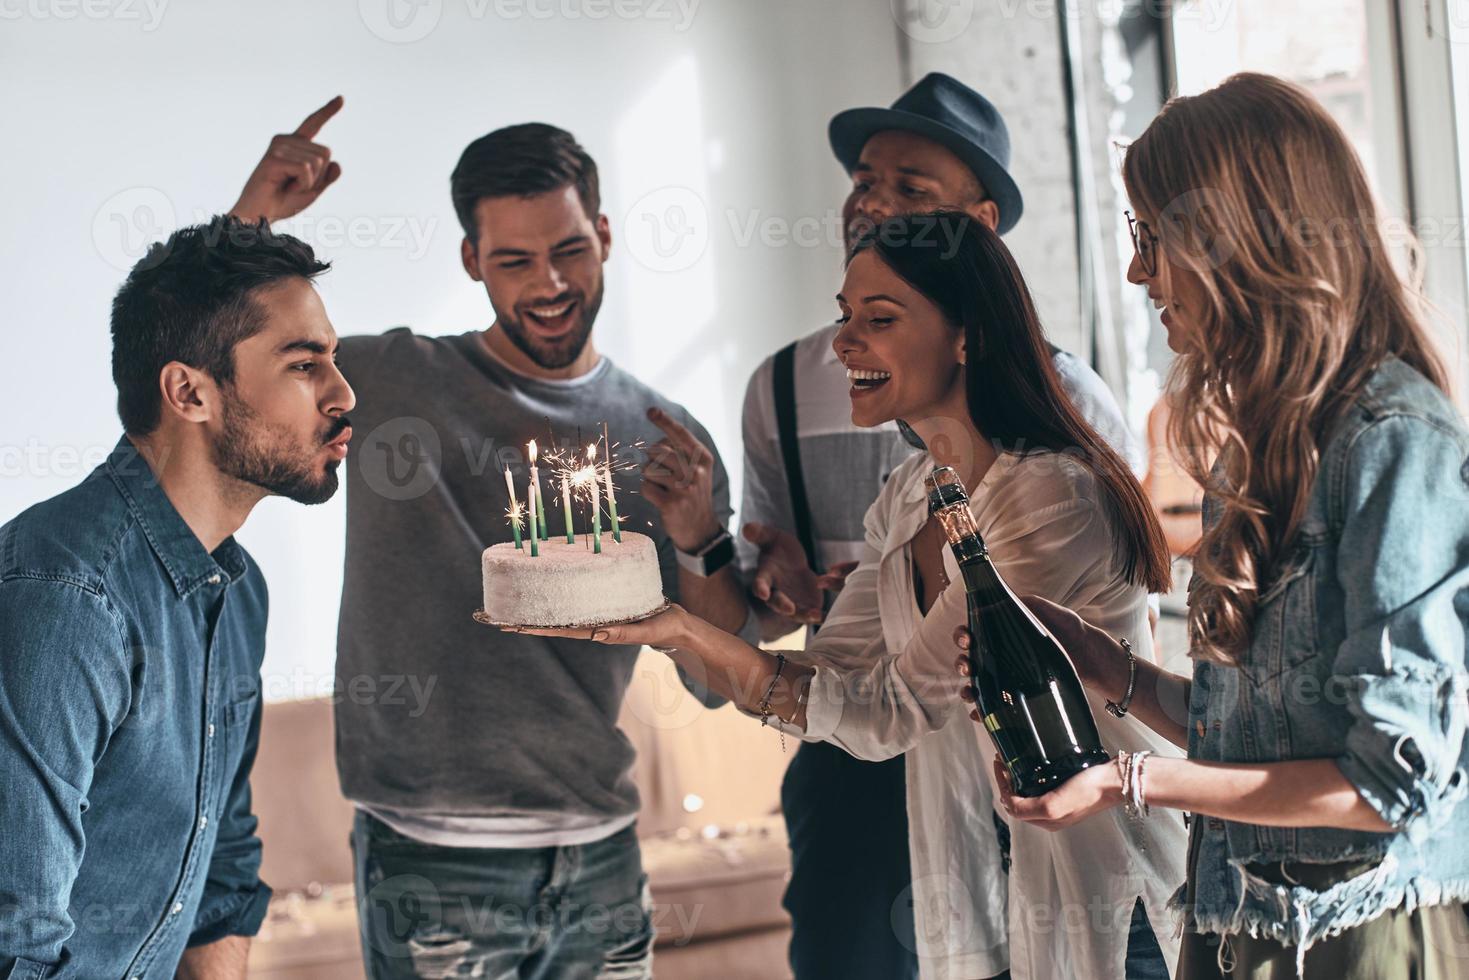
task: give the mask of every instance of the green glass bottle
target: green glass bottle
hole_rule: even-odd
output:
[[[1019,797],[1035,797],[1051,791],[1082,770],[1111,760],[1101,745],[1097,727],[1072,662],[1060,644],[1013,593],[994,566],[971,513],[967,494],[954,469],[940,466],[927,479],[930,515],[940,521],[959,566],[967,596],[968,626],[973,638],[969,653],[971,680],[980,714]]]

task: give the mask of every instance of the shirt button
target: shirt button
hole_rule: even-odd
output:
[[[219,574],[215,573],[208,578],[208,583],[212,585],[217,585],[221,583],[223,577]]]
[[[209,723],[207,730],[207,736],[210,738],[214,737],[215,731],[215,726],[213,723]]]
[[[207,827],[208,821],[207,815],[203,817],[201,817],[199,825],[200,829],[203,829]]]
[[[176,903],[171,910],[171,915],[177,915],[182,912],[183,908],[182,903]]]

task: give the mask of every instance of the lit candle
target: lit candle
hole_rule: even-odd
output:
[[[520,510],[513,484],[513,480],[508,464],[505,468],[505,476],[509,498],[509,519],[513,530],[514,540],[517,549],[523,548],[520,526]]]
[[[530,557],[539,557],[538,533],[537,535],[535,512],[529,501],[534,499],[536,486],[533,475],[527,489],[527,507],[528,535],[530,543]],[[536,472],[533,467],[532,474]]]
[[[530,521],[530,529],[533,537],[538,535],[541,540],[548,539],[541,488],[536,463],[538,452],[535,440],[531,440],[528,446],[531,488],[528,494],[527,507],[531,508]]]
[[[601,524],[600,487],[596,478],[595,465],[595,444],[588,447],[588,457],[592,468],[590,473],[591,497],[592,501],[593,549],[596,554],[601,554]]]
[[[606,423],[604,421],[604,441],[607,447],[607,463],[605,473],[605,482],[611,523],[615,542],[621,544],[620,524],[615,495],[615,490],[612,475],[612,463],[610,449],[610,437],[608,436]]]
[[[562,496],[565,519],[567,544],[575,544],[573,524],[573,514],[571,501],[570,480],[570,471],[563,471],[561,483],[562,487]]]

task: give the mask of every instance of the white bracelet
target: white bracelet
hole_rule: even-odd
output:
[[[1134,814],[1140,814],[1145,817],[1149,815],[1150,809],[1147,803],[1145,793],[1145,767],[1147,758],[1154,753],[1145,750],[1133,754],[1130,769],[1132,810]]]
[[[1133,805],[1131,799],[1132,769],[1132,756],[1125,751],[1119,750],[1116,761],[1120,784],[1120,794],[1122,798],[1124,809],[1129,815],[1133,815]]]

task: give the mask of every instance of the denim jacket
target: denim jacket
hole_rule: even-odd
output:
[[[259,674],[268,606],[260,569],[231,538],[207,554],[128,440],[122,439],[107,461],[77,487],[34,507],[0,528],[0,978],[171,978],[186,946],[257,932],[271,892],[258,879],[260,852],[247,784],[260,720]]]
[[[1302,531],[1261,592],[1250,648],[1238,668],[1196,660],[1190,700],[1189,757],[1242,764],[1329,757],[1393,832],[1377,833],[1325,828],[1278,828],[1196,817],[1193,915],[1201,930],[1227,935],[1246,930],[1298,947],[1298,962],[1312,943],[1395,909],[1459,902],[1469,898],[1469,805],[1464,805],[1466,763],[1465,652],[1469,599],[1469,438],[1446,396],[1405,363],[1390,358],[1374,373],[1364,391],[1327,439]],[[1247,867],[1278,862],[1332,863],[1374,861],[1371,869],[1320,892],[1266,882]],[[1206,499],[1204,521],[1211,526],[1219,518],[1219,501]]]

